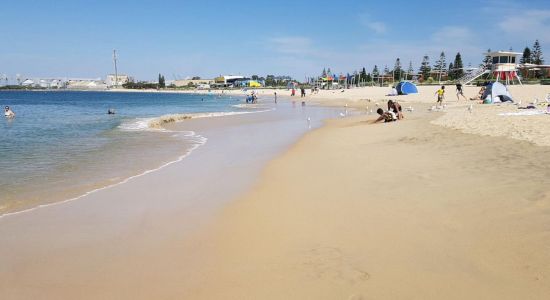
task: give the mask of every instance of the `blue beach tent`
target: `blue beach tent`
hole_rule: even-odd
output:
[[[410,82],[403,81],[399,83],[396,88],[398,92],[399,95],[403,95],[414,94],[418,93],[418,89],[417,89],[416,85]]]

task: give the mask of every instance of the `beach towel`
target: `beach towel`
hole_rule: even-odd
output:
[[[500,113],[497,115],[504,116],[529,116],[536,115],[547,114],[547,112],[546,111],[534,110],[525,110],[527,111],[516,112],[504,113]]]

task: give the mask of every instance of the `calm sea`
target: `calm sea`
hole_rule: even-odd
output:
[[[167,114],[189,114],[203,117],[251,112],[238,105],[242,98],[219,95],[150,93],[68,92],[20,92],[2,91],[0,95],[0,105],[9,105],[17,115],[14,119],[3,119],[0,125],[0,215],[46,203],[78,196],[83,192],[114,184],[134,175],[182,157],[204,142],[204,138],[192,132],[173,132],[146,126],[154,119]],[[107,115],[108,108],[116,109],[116,115]]]

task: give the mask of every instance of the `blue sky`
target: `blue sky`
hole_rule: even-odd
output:
[[[258,1],[101,1],[4,1],[0,2],[0,19],[3,25],[0,31],[0,74],[5,74],[12,78],[17,74],[27,77],[103,77],[112,71],[111,49],[117,49],[119,56],[119,71],[144,80],[153,80],[160,71],[167,79],[195,76],[210,77],[222,74],[264,75],[268,74],[291,75],[299,79],[320,73],[324,66],[338,72],[351,72],[365,66],[369,72],[375,65],[393,67],[396,58],[400,57],[405,68],[411,60],[417,70],[423,55],[429,55],[433,63],[443,50],[447,55],[447,61],[453,60],[457,50],[461,52],[465,63],[479,64],[486,48],[507,50],[511,47],[520,52],[538,38],[550,62],[550,1],[471,0],[453,1],[329,1]]]

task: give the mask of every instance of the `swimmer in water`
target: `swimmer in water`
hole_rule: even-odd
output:
[[[5,117],[10,118],[11,118],[15,117],[15,113],[11,110],[9,106],[6,106],[5,109]]]

